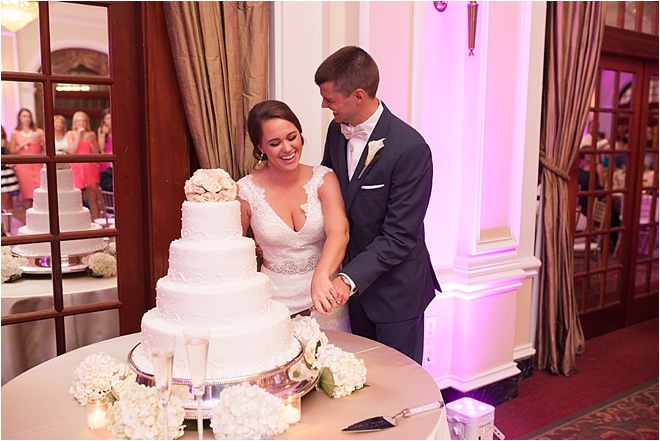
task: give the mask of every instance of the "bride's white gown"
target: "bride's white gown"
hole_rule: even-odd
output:
[[[306,222],[297,233],[280,218],[266,201],[264,189],[254,184],[251,174],[238,181],[239,197],[250,204],[251,212],[251,225],[255,240],[262,249],[264,263],[260,270],[270,278],[274,291],[274,299],[288,307],[292,314],[305,310],[313,306],[310,293],[312,276],[318,262],[326,238],[321,202],[318,196],[318,190],[323,183],[323,176],[331,170],[323,166],[316,166],[313,170],[312,178],[304,186],[308,201],[300,207],[306,213]],[[313,310],[312,315],[317,321],[322,329],[336,330],[350,332],[347,304],[323,316]]]

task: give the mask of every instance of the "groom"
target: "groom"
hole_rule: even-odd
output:
[[[341,271],[333,281],[335,296],[331,303],[341,304],[349,300],[350,322],[353,333],[375,340],[398,350],[421,364],[423,351],[424,311],[440,287],[433,270],[424,238],[423,222],[431,194],[433,168],[430,148],[420,134],[393,114],[376,96],[379,80],[378,67],[370,55],[359,47],[347,46],[332,54],[320,65],[315,74],[315,83],[319,86],[323,108],[330,108],[335,119],[329,125],[322,164],[333,169],[338,177],[350,226],[350,237]]]

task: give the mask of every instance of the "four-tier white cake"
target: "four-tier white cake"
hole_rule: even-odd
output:
[[[285,306],[271,299],[272,291],[268,277],[257,271],[254,240],[242,236],[240,203],[235,200],[216,202],[202,202],[205,198],[201,196],[191,198],[183,203],[181,237],[170,244],[168,274],[156,282],[157,305],[143,316],[141,328],[141,343],[132,353],[132,360],[139,369],[145,372],[153,373],[148,347],[157,346],[158,341],[172,335],[176,336],[173,377],[184,379],[190,378],[184,336],[185,328],[210,328],[210,340],[206,378],[219,380],[247,376],[273,369],[290,361],[300,352],[300,344],[291,333],[289,311]]]

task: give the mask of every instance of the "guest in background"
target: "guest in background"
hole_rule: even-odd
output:
[[[18,113],[16,129],[12,133],[11,139],[9,145],[9,151],[12,154],[25,155],[39,155],[43,154],[45,139],[44,131],[37,126],[33,119],[31,111],[23,107]],[[27,209],[32,207],[34,190],[40,186],[40,171],[43,166],[42,162],[35,164],[15,164],[14,169],[19,182],[23,208]]]
[[[88,115],[82,111],[76,111],[73,116],[72,129],[67,132],[68,154],[99,154],[99,148],[96,135],[91,129]],[[74,179],[74,185],[83,191],[83,196],[89,207],[93,219],[98,218],[100,213],[96,187],[100,179],[99,167],[98,163],[71,163],[71,167]]]
[[[103,111],[101,124],[98,128],[98,137],[100,152],[103,154],[112,154],[112,134],[111,117],[110,108],[107,108]],[[100,165],[100,171],[101,173],[106,169],[112,165],[110,162],[101,162]]]
[[[11,211],[13,207],[13,197],[19,193],[20,188],[19,183],[14,171],[13,165],[7,165],[2,163],[1,167],[2,171],[1,180],[1,195],[2,193],[1,207],[3,211]],[[8,154],[6,133],[3,125],[1,128],[2,155]]]
[[[54,125],[55,147],[56,153],[68,153],[68,143],[66,138],[67,126],[67,122],[65,117],[61,115],[54,115]]]
[[[112,192],[113,190],[113,166],[108,167],[100,173],[100,186],[102,190]]]
[[[340,266],[348,239],[348,225],[336,175],[326,167],[300,164],[303,143],[301,124],[295,114],[284,102],[269,100],[256,104],[249,113],[247,129],[254,148],[253,154],[264,166],[238,181],[244,235],[251,228],[263,258],[262,272],[269,276],[274,289],[274,298],[287,306],[293,315],[315,307],[316,311],[312,313],[322,328],[350,332],[347,308],[329,303],[333,290],[331,278]]]
[[[314,79],[320,90],[323,108],[329,108],[335,117],[328,128],[322,164],[332,168],[337,174],[351,231],[350,238],[340,275],[333,280],[334,288],[340,292],[339,303],[349,298],[350,323],[353,333],[378,341],[399,351],[421,364],[423,351],[424,311],[440,288],[434,272],[425,242],[423,224],[431,194],[433,166],[430,148],[420,134],[393,114],[376,96],[379,80],[378,66],[370,55],[359,47],[349,46],[341,49],[328,57],[317,69]]]

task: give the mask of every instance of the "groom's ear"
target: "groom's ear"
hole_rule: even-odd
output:
[[[367,96],[366,92],[362,89],[359,88],[354,91],[354,96],[357,102],[360,103],[364,101]]]

